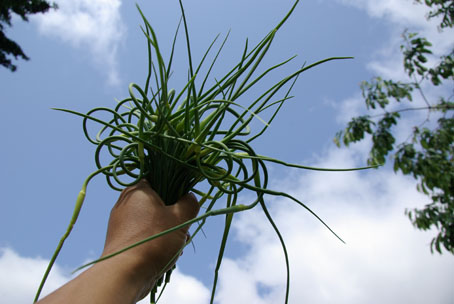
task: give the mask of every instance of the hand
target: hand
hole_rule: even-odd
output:
[[[169,270],[175,262],[179,252],[185,243],[189,227],[187,226],[97,263],[74,279],[38,302],[42,304],[67,303],[69,304],[106,303],[114,304],[135,303],[146,295],[153,286],[163,271]],[[109,255],[137,242],[192,219],[198,214],[199,206],[194,195],[188,194],[183,197],[175,204],[171,206],[165,206],[161,199],[144,179],[134,186],[126,188],[121,194],[111,212],[105,244],[102,257]]]
[[[123,190],[110,215],[105,245],[102,256],[106,256],[137,242],[185,222],[193,218],[197,215],[199,208],[196,198],[193,194],[188,194],[183,197],[174,205],[166,206],[156,192],[151,188],[146,180],[142,180],[137,184]],[[178,256],[178,252],[184,245],[187,239],[187,233],[189,226],[180,229],[121,253],[133,265],[135,273],[143,279],[153,282],[173,266]]]

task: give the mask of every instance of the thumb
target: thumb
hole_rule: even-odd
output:
[[[174,205],[170,206],[174,215],[178,218],[181,223],[188,221],[196,217],[200,208],[197,199],[193,193],[188,193],[179,199]],[[189,225],[183,229],[186,231],[189,229]]]

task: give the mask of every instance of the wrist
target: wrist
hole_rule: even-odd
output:
[[[147,269],[140,257],[132,252],[127,251],[102,261],[93,265],[94,271],[102,272],[107,276],[113,277],[122,281],[121,284],[133,294],[136,295],[138,301],[147,295],[147,294],[154,285],[159,274],[152,269]],[[103,254],[102,257],[108,256],[108,254]]]

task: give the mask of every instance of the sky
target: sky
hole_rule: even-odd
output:
[[[141,19],[133,2],[114,0],[58,0],[59,10],[34,17],[26,24],[16,17],[7,34],[19,43],[31,60],[19,62],[15,74],[0,68],[0,94],[2,139],[0,181],[3,207],[0,216],[0,297],[7,303],[30,303],[49,259],[70,218],[75,199],[84,179],[95,169],[93,157],[94,148],[83,136],[80,118],[51,110],[55,106],[85,112],[97,106],[111,106],[128,95],[127,86],[132,82],[144,85],[146,75],[146,42],[140,29]],[[267,203],[288,247],[291,271],[290,303],[454,303],[454,256],[430,253],[430,242],[436,231],[416,231],[404,213],[406,209],[420,208],[431,201],[416,191],[416,183],[412,178],[393,173],[391,166],[359,172],[333,173],[293,170],[270,165],[270,188],[289,193],[302,200],[345,240],[346,244],[340,242],[304,209],[285,199],[267,197]],[[365,112],[359,83],[376,75],[405,80],[399,49],[403,30],[419,31],[436,45],[434,59],[453,46],[452,33],[437,31],[436,20],[430,23],[425,20],[426,8],[409,0],[319,0],[301,1],[292,16],[279,32],[264,64],[270,66],[297,54],[295,61],[264,81],[263,87],[307,63],[333,56],[354,56],[352,60],[330,62],[302,74],[293,92],[295,98],[286,104],[265,134],[255,142],[254,149],[262,154],[290,162],[313,166],[341,168],[365,166],[369,146],[369,141],[338,149],[331,140],[351,117]],[[285,262],[279,242],[260,209],[235,216],[217,288],[215,303],[283,303],[285,290]],[[225,35],[230,30],[230,36],[217,67],[221,73],[240,57],[245,39],[256,43],[276,25],[292,5],[292,0],[274,0],[222,1],[195,0],[184,2],[194,56],[199,58],[217,34]],[[95,259],[101,253],[109,213],[118,196],[99,176],[90,183],[85,204],[72,234],[65,244],[45,288],[45,294],[71,279],[71,272],[85,262]],[[184,252],[160,303],[208,303],[223,223],[223,218],[211,218],[204,230]],[[155,29],[164,52],[169,49],[180,15],[178,1],[156,1],[137,1]],[[174,66],[174,84],[177,89],[187,72],[184,44],[180,42]],[[403,127],[396,132],[398,139],[406,140],[413,124],[419,123],[426,117],[416,115],[403,117]],[[253,195],[245,193],[241,198],[247,202]],[[416,97],[413,106],[423,101]],[[428,87],[428,97],[434,96]]]

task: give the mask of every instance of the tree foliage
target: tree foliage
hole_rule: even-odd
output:
[[[1,0],[0,5],[0,65],[14,72],[17,68],[11,61],[12,57],[16,59],[21,58],[25,60],[29,60],[19,45],[14,41],[8,38],[5,34],[5,25],[11,28],[11,13],[14,13],[20,16],[24,21],[28,21],[28,15],[38,13],[42,13],[46,12],[51,8],[57,8],[56,4],[51,4],[43,0]]]
[[[439,58],[435,64],[431,64],[433,44],[417,33],[410,33],[406,31],[403,35],[404,44],[400,47],[403,55],[403,66],[409,80],[404,82],[376,77],[369,82],[362,82],[361,87],[366,106],[369,111],[374,111],[373,115],[364,115],[352,118],[345,129],[336,134],[335,141],[338,146],[360,141],[369,135],[373,141],[368,161],[370,165],[384,164],[389,155],[393,153],[394,170],[414,177],[417,181],[417,189],[431,198],[432,202],[421,209],[405,210],[416,229],[427,230],[435,227],[438,231],[431,243],[431,251],[442,252],[442,247],[454,255],[454,100],[454,48]],[[454,10],[454,0],[416,0],[431,8],[427,18],[441,17],[439,29],[451,31],[453,26]],[[401,116],[413,111],[427,111],[427,117],[420,125],[414,126],[411,136],[405,141],[396,143],[395,131],[399,126]],[[437,88],[440,93],[436,100],[428,100],[422,88]],[[410,106],[416,93],[424,100],[425,105],[421,107]],[[376,115],[377,110],[383,111]]]

